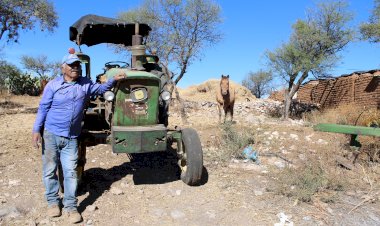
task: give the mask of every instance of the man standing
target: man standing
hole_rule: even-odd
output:
[[[37,149],[42,140],[41,134],[43,134],[42,150],[43,174],[43,180],[45,188],[45,196],[48,203],[48,209],[47,214],[51,217],[57,217],[61,216],[61,211],[58,192],[59,190],[59,184],[57,174],[58,160],[61,163],[64,177],[64,194],[63,203],[64,211],[68,213],[70,223],[77,223],[82,221],[81,215],[77,210],[77,200],[76,196],[77,188],[77,173],[76,171],[78,159],[78,137],[81,132],[81,124],[86,103],[92,95],[99,95],[112,88],[117,81],[126,77],[125,73],[121,73],[117,75],[103,84],[93,83],[90,79],[81,76],[81,63],[79,57],[71,52],[63,58],[61,67],[62,71],[62,76],[56,78],[48,83],[44,90],[33,129],[32,142]]]

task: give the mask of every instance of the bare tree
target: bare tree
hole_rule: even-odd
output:
[[[289,111],[292,98],[298,90],[302,83],[311,75],[318,77],[327,75],[327,70],[335,66],[340,57],[337,54],[346,47],[346,46],[353,38],[353,30],[347,26],[353,15],[347,9],[347,3],[340,1],[332,1],[330,2],[320,3],[316,9],[310,10],[306,20],[298,20],[293,26],[293,31],[289,43],[286,43],[277,49],[271,52],[267,52],[267,56],[270,66],[274,72],[285,80],[288,84],[285,95],[285,104],[284,117],[286,120],[289,116]]]
[[[25,68],[26,69],[32,72],[37,74],[39,76],[40,80],[45,80],[49,78],[50,77],[55,77],[59,73],[59,69],[60,65],[58,62],[49,62],[47,56],[43,55],[42,55],[35,57],[23,55],[21,58],[21,62]]]
[[[272,73],[267,71],[260,70],[256,72],[249,72],[249,74],[243,79],[242,84],[244,86],[250,90],[257,98],[261,98],[264,95],[269,93],[270,89],[270,83],[272,80]]]
[[[30,30],[34,29],[37,23],[39,23],[41,31],[47,30],[51,32],[58,26],[58,17],[54,7],[53,3],[48,0],[25,0],[21,1],[17,0],[0,0],[0,41],[6,34],[6,42],[12,41],[17,42],[19,37],[19,30]]]
[[[118,18],[128,21],[146,23],[153,28],[147,40],[147,48],[150,53],[154,49],[159,57],[161,65],[168,72],[169,65],[177,67],[176,73],[171,73],[170,77],[173,79],[175,85],[182,79],[191,63],[197,59],[201,59],[203,53],[206,47],[214,45],[221,40],[222,35],[217,26],[221,23],[220,6],[210,0],[190,0],[186,1],[176,0],[145,0],[141,7],[120,14]]]

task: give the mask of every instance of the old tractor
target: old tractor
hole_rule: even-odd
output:
[[[112,77],[121,70],[127,74],[126,79],[118,81],[114,88],[102,96],[92,97],[85,112],[79,147],[78,177],[81,181],[86,161],[86,146],[102,143],[111,143],[113,153],[125,153],[133,159],[146,153],[159,152],[176,152],[181,180],[188,185],[198,185],[201,181],[203,166],[203,154],[200,140],[196,130],[189,128],[182,128],[168,129],[168,112],[171,96],[167,74],[162,71],[157,61],[158,56],[146,54],[146,46],[142,43],[152,29],[147,24],[131,23],[95,15],[87,15],[82,17],[70,27],[70,40],[74,42],[79,46],[84,45],[91,46],[102,43],[108,43],[126,46],[131,53],[130,62],[118,61],[105,62],[104,72],[96,76],[96,82],[101,83]],[[82,61],[83,75],[91,79],[90,66],[90,57],[80,51],[76,53]]]

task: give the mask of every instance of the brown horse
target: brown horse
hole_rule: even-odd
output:
[[[227,114],[230,113],[230,118],[232,123],[233,119],[233,111],[235,99],[235,92],[234,88],[230,86],[229,81],[229,75],[226,76],[222,75],[221,77],[220,86],[217,90],[216,97],[219,113],[219,122],[221,122],[221,111],[223,107],[224,113],[224,123],[226,120]]]
[[[48,82],[48,80],[46,79],[40,79],[40,90],[38,91],[40,91],[39,95],[42,95],[45,88]]]

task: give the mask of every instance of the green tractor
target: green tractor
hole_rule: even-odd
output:
[[[168,130],[168,108],[171,96],[169,86],[170,80],[158,65],[158,57],[154,55],[147,55],[143,41],[148,35],[151,29],[147,24],[127,23],[119,20],[92,15],[87,15],[82,17],[70,27],[70,40],[75,42],[79,47],[83,44],[90,46],[102,43],[112,43],[126,46],[131,52],[131,62],[113,61],[105,63],[104,73],[96,76],[96,82],[101,83],[112,77],[121,70],[127,74],[127,78],[118,82],[112,90],[107,92],[102,96],[92,97],[85,112],[79,146],[78,180],[81,181],[86,161],[86,146],[102,143],[111,143],[113,153],[125,153],[133,159],[146,153],[159,152],[174,152],[178,159],[178,165],[181,171],[180,176],[183,182],[189,185],[200,185],[203,169],[203,156],[200,139],[195,129],[188,128]],[[90,68],[90,57],[80,51],[76,54],[82,60],[83,75],[91,79]]]

